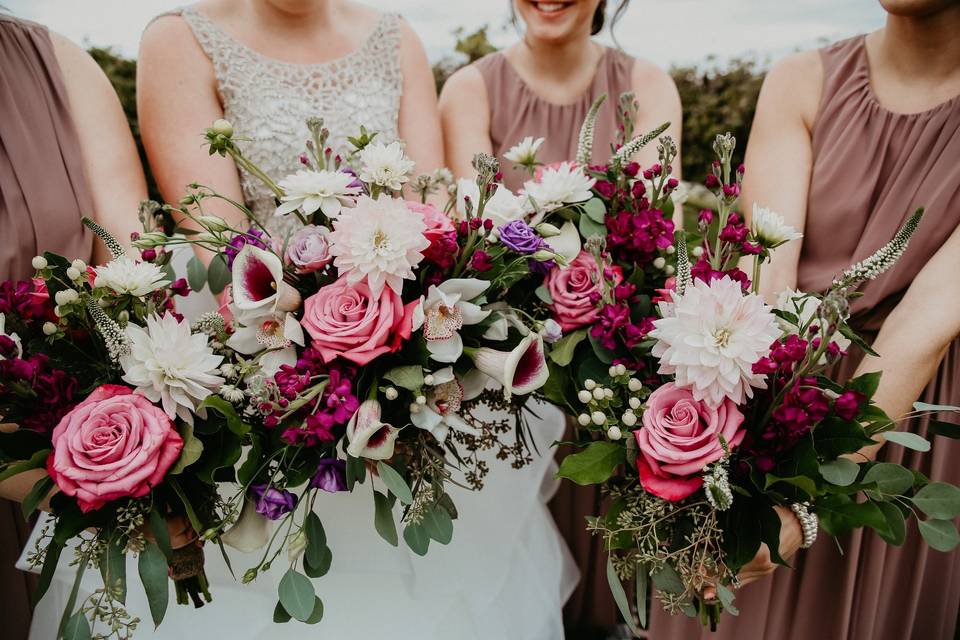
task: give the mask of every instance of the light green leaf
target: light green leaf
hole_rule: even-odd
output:
[[[931,443],[920,435],[905,431],[890,431],[884,433],[884,437],[887,442],[898,444],[906,448],[922,452],[928,452],[931,448]]]
[[[887,495],[901,495],[913,486],[914,478],[912,473],[907,469],[899,465],[891,463],[876,463],[865,473],[863,483],[877,483],[877,491]]]
[[[171,468],[169,473],[173,475],[181,474],[188,466],[199,460],[203,452],[203,445],[202,441],[194,436],[194,430],[193,425],[183,422],[178,427],[178,431],[183,441],[183,447],[179,457],[176,462]]]
[[[85,616],[81,611],[77,611],[67,620],[63,630],[62,640],[90,640],[91,636],[91,631],[89,622]]]
[[[569,455],[562,460],[557,476],[566,478],[580,485],[599,484],[610,478],[617,466],[626,460],[626,450],[624,446],[610,442],[596,441],[587,446],[583,451]]]
[[[603,226],[606,213],[606,208],[602,200],[599,198],[594,197],[583,204],[583,208],[588,217],[593,221]]]
[[[721,584],[715,584],[717,595],[724,610],[734,616],[739,615],[739,610],[733,605],[735,597],[733,591]]]
[[[534,292],[538,299],[542,301],[547,304],[552,304],[553,300],[548,288],[544,285],[540,285],[542,286],[537,287]]]
[[[195,254],[190,259],[187,264],[187,281],[190,287],[194,291],[201,291],[207,283],[207,269]]]
[[[219,295],[232,280],[232,275],[227,265],[226,260],[223,254],[218,254],[213,257],[208,267],[207,276],[207,283],[211,292],[215,295]]]
[[[390,491],[394,495],[404,504],[411,504],[413,501],[412,493],[408,485],[401,475],[391,466],[382,461],[378,461],[377,466],[379,476]]]
[[[390,501],[387,496],[378,491],[374,491],[375,513],[375,528],[379,535],[386,541],[393,546],[398,546],[398,535]]]
[[[944,552],[948,552],[954,549],[960,542],[960,536],[958,536],[957,528],[952,521],[932,519],[925,521],[918,521],[918,527],[923,537],[932,548],[938,551]]]
[[[424,515],[422,524],[429,536],[434,540],[441,544],[447,545],[452,541],[454,526],[449,513],[440,505],[436,505]]]
[[[416,391],[422,387],[424,383],[423,369],[418,364],[393,368],[382,376],[387,380],[402,388],[412,391]]]
[[[314,512],[310,512],[305,519],[303,530],[307,538],[307,545],[305,551],[305,560],[311,565],[316,567],[320,565],[323,559],[323,552],[327,548],[326,535],[321,521],[318,515]]]
[[[603,238],[607,237],[607,230],[604,224],[600,224],[591,219],[588,215],[581,215],[579,222],[579,230],[581,235],[586,239],[596,236]]]
[[[798,488],[811,497],[816,496],[817,492],[816,484],[811,478],[802,475],[787,477],[781,477],[768,473],[765,480],[765,489],[769,488],[773,485],[779,483],[784,483]]]
[[[641,628],[646,628],[647,624],[649,583],[650,579],[649,573],[645,565],[638,565],[636,572],[636,601],[639,624]]]
[[[914,410],[918,411],[935,412],[943,411],[950,412],[960,412],[960,407],[951,405],[933,404],[922,402],[915,402],[913,405]]]
[[[927,485],[920,489],[912,498],[913,504],[931,518],[948,520],[960,516],[960,488],[946,483],[936,482]]]
[[[670,564],[665,564],[659,572],[652,574],[652,580],[656,588],[661,591],[674,594],[680,594],[684,593],[685,588],[681,579],[677,571]]]
[[[635,636],[640,637],[640,631],[637,627],[633,614],[630,609],[629,602],[622,584],[614,568],[612,558],[608,556],[607,569],[606,573],[611,592],[623,619]]]
[[[168,569],[166,558],[158,546],[154,543],[148,543],[139,556],[138,570],[147,598],[151,614],[155,627],[160,625],[165,615],[169,600],[169,592]]]
[[[294,618],[300,621],[307,621],[313,613],[316,598],[313,584],[308,577],[291,568],[284,575],[280,582],[278,590],[280,602],[285,610]]]
[[[562,367],[569,365],[573,360],[575,349],[587,336],[587,329],[580,329],[563,337],[550,347],[549,356],[554,363]]]
[[[424,525],[408,525],[404,530],[403,536],[405,541],[411,550],[418,555],[422,556],[426,554],[428,550],[431,538]]]
[[[828,482],[838,486],[848,486],[854,482],[858,476],[859,472],[859,465],[851,460],[846,458],[839,458],[832,461],[820,464],[819,468],[821,476]]]

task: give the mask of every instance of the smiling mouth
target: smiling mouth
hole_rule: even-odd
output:
[[[538,12],[548,15],[555,15],[570,7],[575,3],[571,2],[541,2],[534,0],[530,2]]]

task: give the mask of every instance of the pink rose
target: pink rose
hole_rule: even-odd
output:
[[[308,225],[303,227],[290,239],[286,253],[287,258],[296,268],[299,273],[307,273],[319,270],[331,261],[329,238],[330,230],[322,226]]]
[[[589,324],[595,319],[598,313],[594,296],[599,295],[602,290],[602,273],[593,256],[585,251],[581,251],[568,267],[563,269],[556,268],[551,270],[546,278],[545,283],[553,301],[550,307],[556,320],[560,325],[564,333]]]
[[[702,471],[706,465],[721,458],[724,454],[719,436],[723,436],[731,449],[739,445],[746,433],[741,428],[744,417],[733,400],[727,399],[718,408],[711,408],[705,403],[694,400],[691,392],[668,382],[654,391],[649,398],[642,418],[643,428],[633,432],[640,451],[636,461],[641,483],[645,490],[666,500],[679,501],[697,491],[702,485]]]
[[[86,512],[100,508],[106,503],[119,498],[144,496],[162,481],[167,471],[180,455],[183,440],[164,411],[128,387],[117,385],[103,385],[61,419],[52,434],[53,451],[47,461],[47,471],[61,491],[76,498],[81,510]]]
[[[378,298],[374,298],[366,282],[350,284],[345,276],[324,287],[305,300],[302,325],[313,339],[312,346],[319,351],[326,363],[340,356],[362,366],[385,353],[396,351],[411,334],[412,314],[420,300],[413,300],[405,308],[400,297],[389,287],[384,287]]]
[[[405,201],[408,210],[422,214],[426,227],[425,236],[432,241],[438,237],[455,230],[453,223],[449,218],[432,204],[426,204],[413,201]]]

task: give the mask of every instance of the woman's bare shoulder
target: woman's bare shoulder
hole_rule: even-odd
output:
[[[776,109],[800,117],[807,126],[811,128],[820,104],[823,81],[823,64],[819,53],[816,49],[788,55],[776,62],[766,74],[761,92],[760,103],[766,105],[774,105]]]

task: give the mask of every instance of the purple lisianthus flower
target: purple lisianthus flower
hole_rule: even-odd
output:
[[[521,220],[514,220],[499,227],[499,237],[501,242],[508,248],[520,254],[531,254],[536,252],[544,243],[542,238],[525,222]]]
[[[298,502],[294,494],[286,490],[278,489],[267,484],[251,485],[250,492],[255,501],[255,511],[271,520],[277,520],[293,510]]]
[[[267,249],[267,240],[264,239],[265,233],[259,229],[251,228],[246,233],[235,235],[224,249],[224,252],[227,257],[228,267],[232,269],[234,260],[245,245],[249,244],[263,249]]]
[[[347,490],[346,475],[346,461],[335,458],[324,458],[319,461],[317,471],[310,483],[310,487],[320,489],[327,492],[334,493]]]
[[[307,225],[299,230],[289,242],[286,253],[287,259],[302,273],[308,273],[321,269],[334,258],[330,253],[329,229],[322,226]]]

